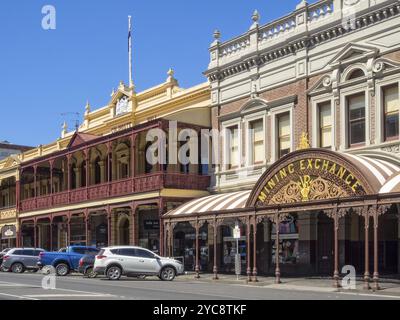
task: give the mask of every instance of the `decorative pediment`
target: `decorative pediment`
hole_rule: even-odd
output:
[[[99,136],[94,135],[90,134],[75,132],[70,141],[67,147],[69,149],[73,147],[77,147],[78,146],[86,143],[97,138],[99,138]]]
[[[380,73],[386,71],[388,71],[392,69],[396,69],[400,68],[400,63],[397,62],[389,59],[383,58],[379,58],[373,61],[372,70],[375,73]]]
[[[333,67],[343,65],[351,64],[356,62],[363,61],[376,57],[379,53],[379,49],[375,47],[371,46],[352,43],[349,43],[341,50],[336,54],[328,64]]]
[[[4,168],[10,168],[21,163],[21,162],[18,157],[19,156],[13,155],[12,155],[8,157],[4,166]]]
[[[309,94],[314,93],[319,93],[325,91],[330,90],[332,86],[332,79],[331,75],[323,75],[308,91]]]
[[[240,112],[242,114],[244,114],[256,111],[260,109],[264,109],[267,108],[267,102],[264,100],[260,98],[256,97],[257,98],[253,98],[248,101],[241,107]]]

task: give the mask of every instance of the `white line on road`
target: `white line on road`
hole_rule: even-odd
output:
[[[35,294],[31,295],[25,295],[24,297],[36,298],[40,298],[65,297],[94,297],[92,298],[101,297],[110,297],[113,295],[103,294]]]
[[[38,300],[38,299],[31,297],[23,296],[8,294],[4,293],[0,293],[0,295],[7,296],[20,299],[33,300]]]

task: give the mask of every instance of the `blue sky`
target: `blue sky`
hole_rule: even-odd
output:
[[[165,81],[167,70],[172,67],[181,87],[190,87],[206,80],[202,74],[209,62],[208,46],[212,41],[212,33],[217,27],[221,32],[223,41],[243,33],[250,27],[252,11],[257,8],[261,16],[261,23],[265,23],[291,12],[301,0],[286,0],[282,1],[260,0],[121,0],[0,0],[0,140],[7,140],[13,143],[35,146],[51,142],[59,137],[64,118],[72,128],[74,115],[62,116],[65,112],[80,112],[82,118],[87,99],[94,108],[102,107],[109,101],[112,88],[117,87],[120,80],[128,81],[127,44],[127,15],[133,15],[134,79],[137,92]],[[43,16],[41,12],[44,5],[52,5],[56,7],[57,30],[42,30],[41,23]]]

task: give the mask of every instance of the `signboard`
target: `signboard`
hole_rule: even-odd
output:
[[[4,226],[1,230],[1,238],[4,239],[11,239],[16,238],[16,226],[14,225],[10,225],[8,226]]]
[[[235,226],[235,228],[233,230],[233,238],[236,239],[240,239],[241,237],[241,231],[239,227],[240,226]]]
[[[159,225],[159,220],[144,220],[144,229],[147,230],[158,230],[160,226]]]

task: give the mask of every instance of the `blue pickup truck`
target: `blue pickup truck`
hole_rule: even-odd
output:
[[[64,276],[68,275],[72,271],[77,271],[79,267],[79,261],[83,256],[88,255],[97,255],[100,249],[95,247],[81,246],[71,246],[61,249],[57,252],[42,252],[39,256],[38,267],[41,269],[46,266],[54,266],[57,276]]]

